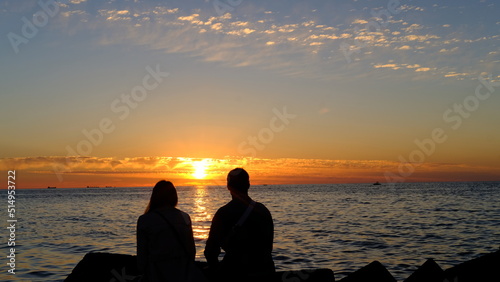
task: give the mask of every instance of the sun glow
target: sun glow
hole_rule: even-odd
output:
[[[194,162],[193,163],[194,171],[192,175],[194,178],[199,179],[205,179],[207,175],[206,171],[207,171],[208,164],[206,159],[203,160]]]

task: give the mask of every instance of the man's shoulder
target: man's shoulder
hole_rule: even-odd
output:
[[[255,206],[257,206],[267,209],[267,208],[263,203],[255,201]]]
[[[232,212],[230,211],[234,210],[234,205],[233,201],[231,201],[227,203],[219,208],[218,209],[216,212],[216,214],[226,213],[227,212]]]
[[[229,214],[233,215],[235,213],[241,212],[246,210],[247,208],[248,207],[238,202],[233,200],[227,203],[223,206],[218,209],[216,213],[216,215],[222,216],[223,215]],[[270,212],[268,208],[263,204],[259,202],[255,202],[253,209],[266,213],[270,214]]]
[[[256,202],[255,207],[256,210],[260,211],[261,214],[267,214],[267,215],[271,216],[271,213],[269,209],[263,204],[259,202]]]
[[[234,200],[231,200],[231,201],[227,203],[218,209],[215,214],[215,217],[220,218],[218,219],[224,218],[229,220],[242,213],[246,210],[246,206],[239,202]]]

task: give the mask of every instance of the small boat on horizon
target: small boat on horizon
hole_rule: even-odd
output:
[[[56,189],[56,187],[54,186],[48,186],[47,189]]]
[[[377,181],[374,183],[372,184],[374,185],[381,185],[381,183]]]

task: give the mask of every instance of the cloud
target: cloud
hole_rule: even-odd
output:
[[[170,9],[166,7],[158,6],[156,6],[152,11],[152,13],[156,15],[160,15],[165,16],[165,15],[174,14],[179,12],[179,8]]]
[[[222,27],[222,23],[216,23],[212,25],[211,24],[211,29],[216,30],[221,30],[223,26]]]
[[[401,68],[401,67],[396,64],[378,64],[373,66],[375,67],[373,68],[389,68],[395,70],[397,70]]]
[[[419,72],[426,72],[431,70],[431,68],[418,68],[414,71]]]
[[[417,41],[422,42],[427,41],[431,39],[440,39],[440,37],[436,35],[426,34],[428,35],[419,35],[411,34],[413,35],[408,35],[404,37],[404,40],[409,41]]]
[[[332,40],[339,39],[339,37],[333,34],[329,35],[330,34],[324,34],[316,35],[312,34],[314,35],[309,36],[308,40],[309,39],[315,40],[320,39],[330,39]]]
[[[107,21],[129,21],[132,19],[128,10],[99,10],[99,12],[102,16],[106,18]]]
[[[234,22],[230,24],[234,26],[240,26],[238,27],[244,26],[248,26],[249,24],[249,22],[237,21],[238,22]]]
[[[62,16],[67,18],[71,17],[82,16],[88,16],[88,15],[85,11],[81,10],[74,10],[70,11],[64,11],[60,13],[61,15]]]
[[[450,49],[446,49],[444,48],[439,51],[441,53],[451,53],[456,51],[460,48],[458,47],[454,47]]]
[[[178,17],[178,20],[191,22],[195,21],[196,24],[201,21],[198,20],[199,14],[191,14],[193,15],[186,16],[182,16]]]
[[[241,36],[247,35],[252,33],[256,31],[253,29],[246,28],[244,29],[231,31],[227,32],[227,34]]]
[[[97,15],[91,15],[76,8],[82,5],[70,6],[63,12],[68,21],[61,23],[61,29],[65,28],[73,17],[88,21],[84,27],[102,30],[103,35],[99,38],[101,44],[135,44],[170,53],[179,52],[191,55],[204,61],[219,61],[230,67],[257,66],[263,69],[272,69],[287,75],[307,75],[325,79],[342,76],[339,68],[348,64],[342,51],[339,46],[347,44],[353,50],[363,51],[352,54],[355,62],[365,58],[381,69],[389,55],[408,65],[420,64],[425,66],[438,61],[443,65],[437,66],[426,66],[418,71],[422,73],[430,70],[455,68],[458,72],[471,66],[466,59],[450,61],[436,60],[439,55],[448,54],[458,51],[458,44],[469,43],[471,48],[476,44],[490,40],[495,40],[496,35],[465,38],[463,34],[448,29],[444,35],[424,21],[418,22],[411,21],[412,17],[405,17],[406,21],[402,20],[400,15],[394,15],[381,30],[368,30],[366,25],[371,18],[356,18],[351,15],[339,16],[340,21],[334,22],[322,21],[320,16],[305,14],[295,18],[288,15],[249,8],[243,13],[234,14],[228,13],[221,16],[216,16],[201,9],[188,9],[159,5],[152,7],[131,6],[126,9],[99,9]],[[423,8],[410,5],[402,5],[402,12],[422,12]],[[366,69],[359,64],[355,67],[358,73],[363,73]],[[262,46],[278,45],[283,48],[262,48]],[[403,66],[396,66],[391,69],[407,68]],[[412,52],[412,57],[408,57],[408,51]],[[485,54],[492,51],[491,47]],[[446,24],[442,26],[452,28]]]
[[[398,50],[411,50],[412,49],[409,45],[406,45],[396,48]]]
[[[250,172],[252,183],[346,183],[350,182],[365,183],[370,183],[376,180],[383,182],[385,173],[390,172],[397,174],[401,164],[397,161],[377,160],[337,160],[282,158],[274,159],[235,157],[228,157],[221,159],[206,158],[158,157],[110,158],[88,157],[55,157],[0,158],[0,167],[23,172],[24,182],[29,183],[33,187],[46,187],[46,183],[52,183],[57,180],[54,175],[59,174],[64,179],[57,187],[83,187],[96,180],[102,183],[118,183],[124,186],[143,186],[148,185],[162,178],[175,180],[176,184],[189,184],[193,179],[196,164],[200,162],[205,163],[208,184],[224,185],[226,173],[235,167],[243,167]],[[415,166],[415,172],[406,181],[421,181],[427,177],[436,177],[433,181],[449,181],[452,174],[463,176],[465,172],[474,175],[481,175],[481,179],[497,177],[500,167],[496,166],[480,166],[463,164],[437,163],[422,163]],[[318,113],[325,114],[330,110],[326,108],[321,108]]]
[[[421,25],[417,24],[411,24],[410,26],[402,29],[402,30],[407,33],[416,32],[414,31],[419,30],[423,28]]]
[[[296,31],[294,30],[296,29],[292,28],[281,27],[276,30],[282,33],[290,33]]]
[[[402,12],[415,11],[417,11],[421,12],[425,11],[425,9],[421,7],[411,5],[403,4],[400,8]]]
[[[369,22],[363,19],[357,19],[353,21],[352,23],[353,25],[362,24],[360,25],[364,24],[366,24]]]
[[[418,64],[411,65],[407,64],[399,64],[391,62],[390,63],[384,64],[376,64],[372,66],[375,68],[385,68],[393,70],[406,69],[414,69],[415,72],[427,72],[433,70],[435,70],[435,68],[426,67],[422,67]]]
[[[95,173],[99,172],[112,174],[117,173],[128,173],[135,172],[139,173],[163,171],[177,171],[178,173],[192,170],[192,162],[200,159],[193,158],[156,157],[114,158],[86,157],[78,156],[63,157],[61,156],[53,156],[51,157],[37,157],[15,158],[8,158],[0,159],[0,167],[7,169],[12,169],[30,171],[37,173],[50,173],[54,174],[59,173],[68,174],[90,172]]]
[[[445,73],[444,77],[456,77],[454,78],[459,77],[457,78],[465,77],[470,75],[472,74],[466,73],[462,73],[450,72],[446,74]]]

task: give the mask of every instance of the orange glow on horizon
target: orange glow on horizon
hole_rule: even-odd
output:
[[[73,188],[91,186],[110,187],[153,187],[156,182],[163,179],[173,182],[175,186],[226,186],[226,174],[235,167],[243,167],[249,172],[252,185],[336,183],[361,183],[386,182],[386,176],[388,172],[405,182],[477,181],[500,181],[500,165],[482,166],[471,164],[454,164],[430,163],[414,164],[412,174],[408,173],[408,164],[402,164],[396,161],[376,160],[335,160],[313,159],[267,159],[228,157],[223,159],[166,157],[141,157],[117,159],[92,157],[68,160],[63,157],[41,157],[39,158],[20,158],[0,159],[0,166],[11,168],[17,171],[17,188],[47,188],[48,186],[60,188]],[[54,171],[54,163],[59,170]]]

